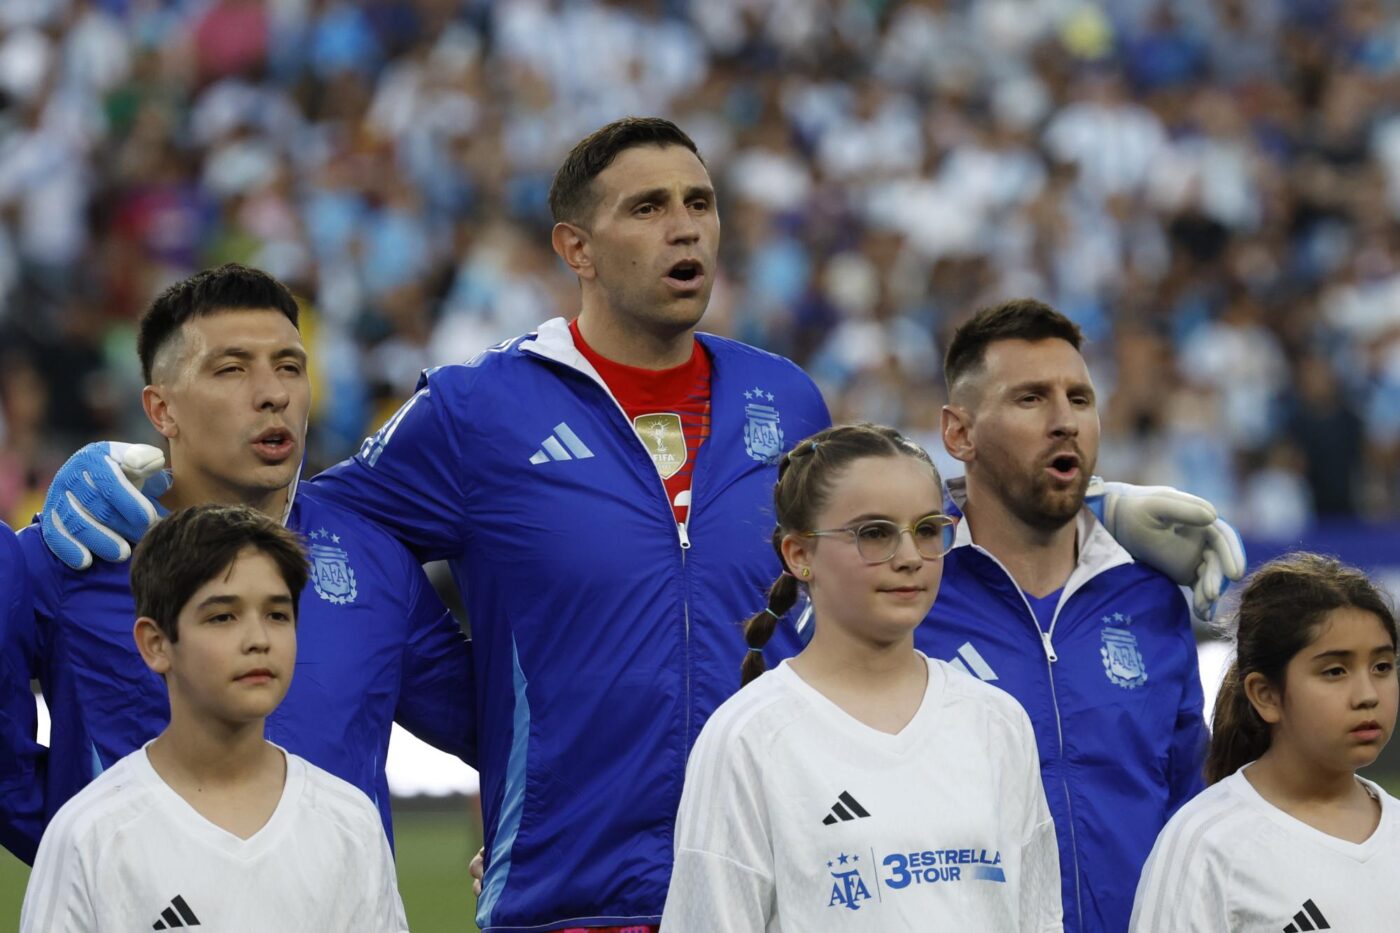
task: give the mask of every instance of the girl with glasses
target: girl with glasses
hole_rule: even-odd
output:
[[[676,830],[675,863],[662,925],[669,933],[880,930],[1047,931],[1062,929],[1058,853],[1030,721],[1012,697],[915,650],[912,635],[934,602],[954,522],[941,511],[941,480],[925,451],[890,428],[859,424],[830,428],[798,444],[779,464],[773,542],[786,572],[770,587],[768,608],[747,621],[744,632],[750,651],[743,664],[744,689],[721,706],[703,729],[689,759]],[[815,615],[815,633],[804,651],[765,675],[761,650],[803,589]]]
[[[1400,925],[1400,801],[1354,772],[1374,763],[1394,731],[1400,694],[1396,671],[1397,628],[1393,609],[1362,572],[1320,555],[1295,553],[1263,565],[1246,583],[1237,610],[1236,659],[1227,672],[1216,702],[1205,778],[1212,785],[1180,809],[1161,831],[1139,881],[1131,922],[1133,933],[1296,933],[1319,930],[1383,933]]]

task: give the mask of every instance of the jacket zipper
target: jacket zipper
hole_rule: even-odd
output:
[[[675,513],[665,483],[622,406],[605,382],[597,375],[556,357],[540,353],[543,358],[557,362],[587,377],[601,388],[614,405],[626,426],[627,432],[641,447],[652,473],[660,487],[662,501],[670,519],[675,525],[680,553],[683,619],[684,631],[684,745],[687,755],[691,746],[692,704],[691,623],[689,609],[689,596],[687,582],[687,553],[691,546],[687,525],[694,514],[695,492],[698,469],[692,474],[691,489],[691,503],[687,510],[687,520],[683,523],[674,521]]]
[[[976,549],[1000,568],[1015,589],[1025,608],[1033,628],[1039,635],[1046,658],[1047,670],[1055,719],[1061,767],[1060,779],[1067,810],[1074,866],[1076,909],[1080,930],[1084,929],[1077,840],[1074,821],[1072,800],[1063,767],[1065,755],[1062,722],[1055,683],[1054,666],[1058,659],[1052,640],[1054,626],[1058,619],[1058,605],[1049,630],[1043,630],[1025,594],[1006,568],[995,556],[980,546],[973,544]]]

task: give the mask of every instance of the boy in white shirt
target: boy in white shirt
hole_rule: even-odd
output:
[[[109,769],[60,809],[41,841],[21,913],[23,933],[96,933],[200,927],[209,931],[320,931],[390,933],[407,930],[390,851],[377,811],[360,790],[264,740],[264,723],[286,694],[295,665],[297,603],[308,574],[305,552],[295,535],[252,508],[208,505],[176,512],[156,526],[134,552],[131,583],[139,617],[133,633],[146,664],[165,679],[170,701],[170,724],[159,736]]]

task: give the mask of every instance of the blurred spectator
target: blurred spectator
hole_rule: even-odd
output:
[[[0,515],[21,520],[63,450],[98,433],[145,437],[129,363],[132,319],[162,285],[206,264],[237,258],[298,284],[318,365],[311,468],[341,457],[411,388],[419,367],[465,358],[550,316],[571,313],[575,289],[548,248],[550,174],[572,140],[629,111],[671,115],[698,140],[718,185],[725,226],[723,264],[706,326],[791,355],[814,372],[839,417],[894,421],[936,442],[941,340],[976,305],[1028,293],[1054,302],[1086,329],[1104,410],[1103,471],[1128,480],[1174,482],[1236,510],[1244,530],[1290,535],[1318,514],[1400,516],[1400,56],[1400,9],[1385,0],[888,0],[372,0],[5,0],[0,7],[0,423]]]

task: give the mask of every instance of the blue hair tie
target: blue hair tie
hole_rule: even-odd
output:
[[[757,654],[762,655],[763,649],[754,647],[748,647],[748,653]]]
[[[777,620],[781,620],[781,616],[773,611],[770,607],[765,607],[762,611],[770,615],[773,619]]]

